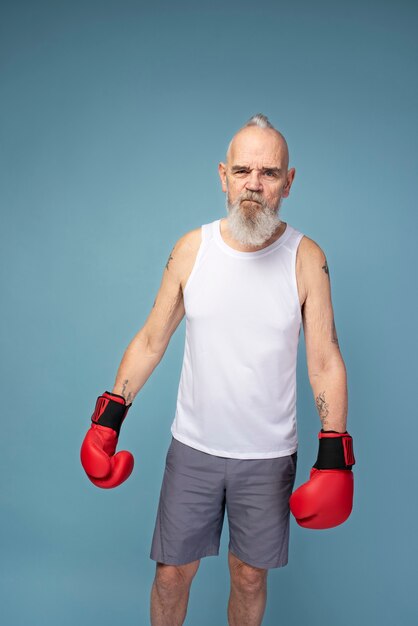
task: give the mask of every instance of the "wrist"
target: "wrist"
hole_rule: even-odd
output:
[[[327,431],[321,430],[318,436],[319,440],[319,447],[317,460],[313,467],[317,469],[328,469],[351,470],[355,462],[352,439],[348,432],[340,433],[336,431]]]
[[[97,398],[97,399],[94,411],[91,420],[95,424],[113,429],[119,437],[120,428],[123,422],[131,405],[132,404],[127,405],[124,398],[118,394],[114,394],[107,391]]]

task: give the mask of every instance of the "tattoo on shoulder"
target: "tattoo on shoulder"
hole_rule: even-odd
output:
[[[166,268],[168,271],[168,267],[170,260],[174,259],[173,258],[171,253],[173,252],[174,248],[173,249],[170,254],[167,262],[165,268],[166,266]]]
[[[322,267],[322,268],[327,275],[329,276],[329,270],[327,262],[327,260],[325,260],[325,264]]]
[[[325,398],[325,391],[323,391],[317,396],[316,400],[316,404],[319,414],[321,422],[323,427],[328,423],[326,419],[329,413],[329,405],[326,403]]]

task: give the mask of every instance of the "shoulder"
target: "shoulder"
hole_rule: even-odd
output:
[[[313,272],[315,272],[318,268],[327,273],[327,262],[324,250],[313,240],[305,235],[301,239],[297,253],[297,263],[304,275],[308,275]]]
[[[312,261],[325,261],[326,259],[325,254],[322,248],[312,239],[304,235],[301,239],[300,243],[298,247],[298,256],[300,260],[305,262]]]
[[[326,256],[324,250],[312,239],[304,235],[301,239],[298,247],[296,261],[296,267],[297,279],[300,290],[303,295],[301,299],[304,302],[311,288],[318,280],[322,280],[325,275],[329,274]]]
[[[179,261],[186,263],[191,259],[194,260],[201,242],[201,227],[199,227],[186,232],[176,242],[172,250],[171,255],[177,257]]]
[[[170,253],[166,268],[173,276],[177,281],[183,284],[185,276],[189,274],[195,260],[201,241],[201,227],[196,228],[188,231],[177,239]]]
[[[201,241],[201,227],[197,227],[187,232],[180,237],[176,242],[175,247],[184,251],[192,250],[199,246]]]

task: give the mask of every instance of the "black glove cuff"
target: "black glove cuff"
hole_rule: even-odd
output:
[[[95,409],[91,418],[93,423],[110,428],[116,431],[118,438],[119,436],[121,426],[131,405],[122,404],[103,395],[97,398]],[[104,392],[107,394],[116,396],[125,399],[117,394],[113,394],[109,392]]]
[[[337,437],[326,437],[327,432],[339,434],[334,431],[325,431],[321,430],[319,437],[319,447],[317,460],[313,467],[317,469],[334,469],[351,470],[355,462],[353,451],[352,437],[346,432]]]

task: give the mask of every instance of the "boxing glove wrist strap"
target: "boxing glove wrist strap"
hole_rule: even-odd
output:
[[[127,405],[123,396],[106,391],[105,393],[97,398],[95,408],[91,420],[96,424],[108,427],[116,431],[118,438],[122,423],[126,416],[131,404]]]
[[[326,431],[322,430],[318,435],[319,441],[319,447],[317,460],[313,467],[317,469],[334,469],[351,470],[355,462],[352,438],[347,431],[344,433],[339,433],[335,431]]]

